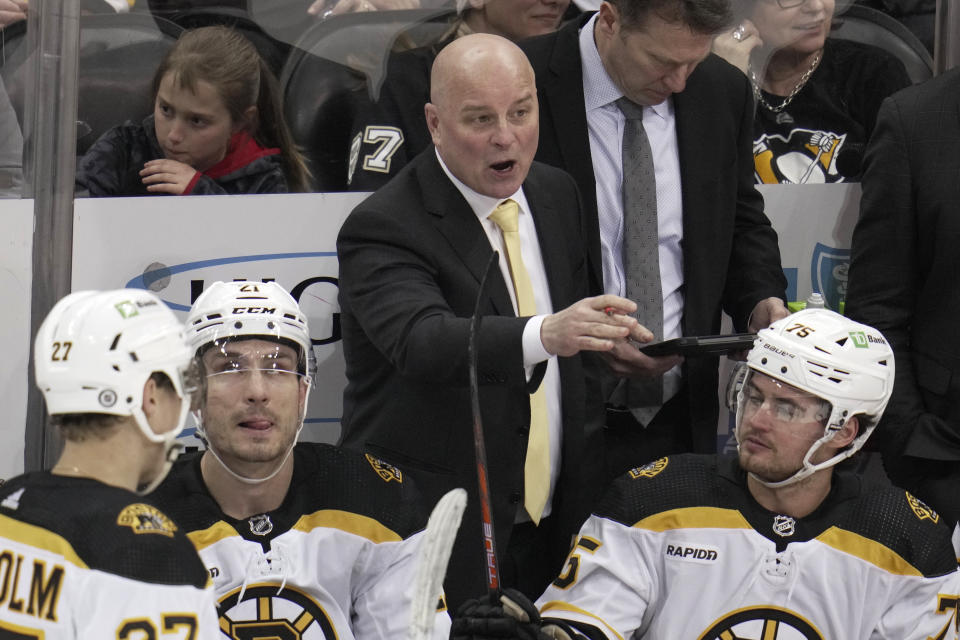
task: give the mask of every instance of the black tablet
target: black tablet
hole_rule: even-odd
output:
[[[640,352],[650,356],[679,355],[688,357],[695,356],[715,356],[750,349],[757,335],[750,333],[726,335],[682,337],[655,343],[650,343],[639,347]]]

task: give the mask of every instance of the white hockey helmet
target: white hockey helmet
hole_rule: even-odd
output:
[[[856,453],[864,444],[875,428],[891,396],[895,371],[893,351],[882,334],[874,328],[854,321],[827,309],[808,309],[793,314],[760,331],[747,359],[748,371],[761,373],[826,401],[830,406],[822,437],[812,444],[805,456],[802,467],[790,477],[780,482],[759,481],[774,488],[791,484],[821,469],[832,466]],[[824,462],[812,463],[811,458],[822,445],[831,440],[850,418],[859,415],[860,431],[851,444]],[[737,438],[739,446],[744,403],[744,387],[750,376],[748,372],[737,393]]]
[[[186,342],[182,325],[170,309],[152,293],[136,288],[108,291],[80,291],[64,297],[51,310],[37,332],[34,351],[35,377],[50,415],[91,413],[133,417],[144,436],[152,442],[164,443],[168,453],[173,449],[200,384],[192,351]],[[154,372],[162,372],[170,379],[181,401],[181,414],[177,427],[172,431],[158,435],[150,426],[142,408],[143,386]]]
[[[261,338],[267,340],[290,343],[298,348],[301,372],[312,378],[316,366],[306,317],[293,297],[276,282],[232,281],[228,282],[218,281],[212,284],[195,301],[187,317],[186,326],[189,343],[199,356],[210,344],[230,338]]]

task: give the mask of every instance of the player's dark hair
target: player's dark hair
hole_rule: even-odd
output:
[[[50,422],[54,427],[58,428],[65,439],[72,442],[81,442],[91,439],[106,439],[126,420],[126,416],[89,412],[77,413],[55,414],[50,416]],[[175,392],[174,384],[165,373],[157,371],[152,373],[149,379],[154,381],[158,387]]]
[[[725,30],[732,24],[734,18],[731,0],[605,0],[618,9],[621,17],[622,25],[625,29],[643,29],[647,15],[655,14],[665,21],[673,23],[681,23],[698,33],[713,35]]]
[[[279,148],[284,171],[291,191],[307,191],[309,173],[302,155],[297,148],[284,117],[279,83],[250,41],[233,29],[218,25],[185,31],[160,64],[153,78],[153,95],[155,100],[162,79],[169,73],[173,74],[178,86],[194,92],[199,80],[214,86],[235,123],[242,122],[249,107],[257,106],[257,114],[247,130],[260,146]]]

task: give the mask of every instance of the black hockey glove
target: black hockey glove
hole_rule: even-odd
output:
[[[515,589],[505,589],[497,602],[489,594],[481,598],[468,600],[461,605],[453,618],[450,637],[451,640],[491,640],[496,639],[519,640],[552,640],[552,636],[548,635],[541,630],[541,620],[536,608],[528,598]]]

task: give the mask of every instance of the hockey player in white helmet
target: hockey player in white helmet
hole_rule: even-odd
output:
[[[44,396],[48,414],[64,438],[63,452],[50,471],[29,472],[0,485],[0,637],[61,639],[161,637],[175,628],[193,638],[215,638],[219,629],[209,577],[185,533],[163,512],[138,495],[161,481],[169,468],[175,442],[200,383],[192,352],[184,340],[183,327],[170,310],[152,294],[141,290],[81,291],[59,300],[37,331],[34,352],[36,383]]]
[[[188,531],[213,578],[223,633],[232,638],[334,638],[345,639],[405,638],[411,617],[411,591],[426,512],[411,484],[400,471],[373,458],[324,444],[296,442],[304,422],[312,374],[312,349],[307,320],[293,297],[276,282],[215,282],[197,298],[185,322],[189,340],[206,373],[206,396],[198,411],[199,432],[207,446],[205,451],[182,456],[152,498]],[[435,612],[434,638],[447,638],[450,620],[443,606]]]
[[[782,640],[919,640],[955,638],[960,577],[950,540],[950,530],[930,508],[900,488],[868,482],[853,473],[833,466],[862,448],[888,402],[894,378],[893,352],[880,332],[825,309],[811,309],[794,314],[760,331],[748,356],[746,375],[737,379],[736,455],[680,455],[652,461],[617,478],[584,526],[561,574],[534,605],[511,593],[526,616],[522,623],[488,598],[468,603],[454,618],[452,638],[534,638],[647,639],[660,638]]]

